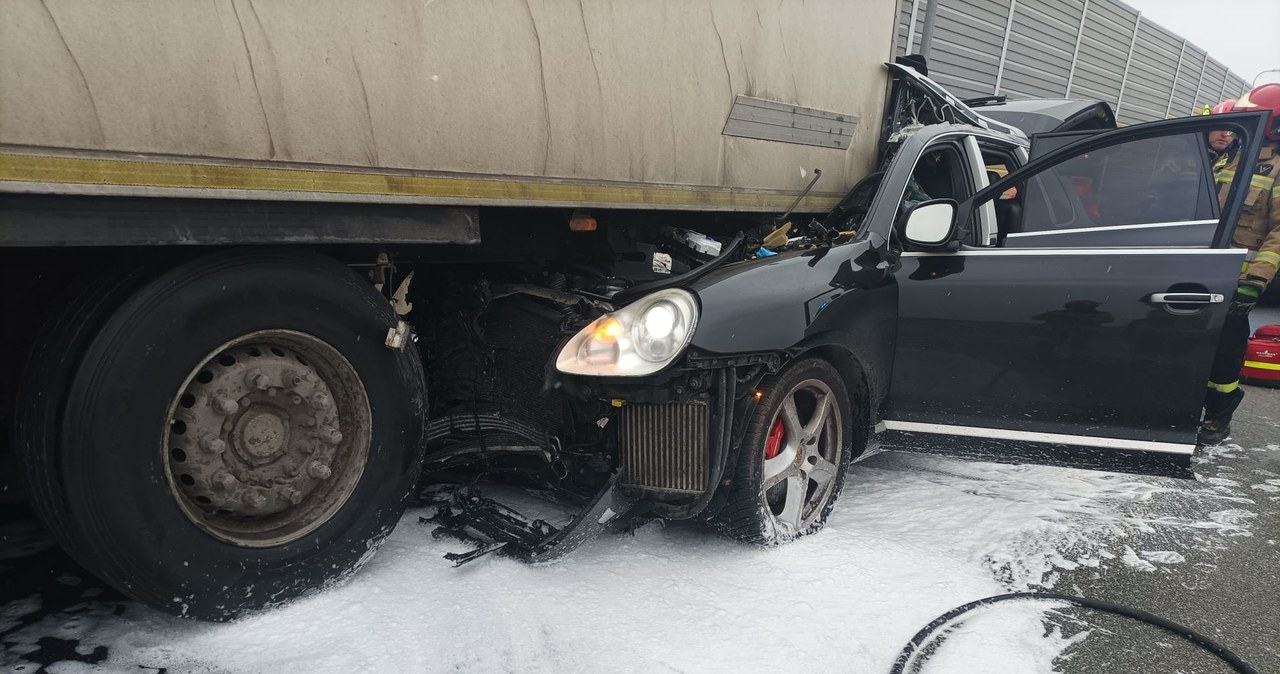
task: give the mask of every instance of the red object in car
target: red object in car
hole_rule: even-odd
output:
[[[1247,345],[1244,366],[1241,373],[1243,381],[1250,384],[1276,388],[1280,388],[1280,325],[1261,326],[1249,340]]]
[[[782,441],[785,434],[784,426],[780,417],[775,419],[766,440],[765,456],[766,460],[775,458],[779,455],[782,447]]]
[[[1100,214],[1099,203],[1094,188],[1092,178],[1085,176],[1070,176],[1070,181],[1082,205],[1090,217],[1096,221],[1100,219]]]

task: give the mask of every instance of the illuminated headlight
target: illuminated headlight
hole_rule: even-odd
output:
[[[676,359],[688,345],[697,323],[698,309],[694,296],[686,290],[668,289],[653,293],[616,312],[600,317],[575,335],[562,349],[556,359],[556,367],[561,373],[594,376],[641,376],[659,371]]]

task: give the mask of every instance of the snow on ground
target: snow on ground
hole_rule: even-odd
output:
[[[348,583],[264,614],[220,626],[179,620],[133,605],[117,618],[106,609],[71,619],[58,614],[5,638],[13,643],[50,633],[81,640],[81,651],[106,644],[110,657],[97,667],[64,661],[49,668],[54,672],[102,671],[141,672],[140,666],[184,672],[518,671],[522,672],[801,671],[886,672],[907,640],[934,617],[969,600],[1016,590],[1052,587],[1060,570],[1096,566],[1110,559],[1140,572],[1191,568],[1176,550],[1144,550],[1137,536],[1155,531],[1191,532],[1193,544],[1211,549],[1250,532],[1250,499],[1269,490],[1224,477],[1193,482],[1056,468],[991,464],[912,454],[884,454],[854,466],[841,500],[824,532],[774,549],[751,548],[726,541],[693,523],[649,524],[633,535],[607,535],[553,565],[529,566],[493,555],[455,570],[440,555],[465,547],[453,540],[434,540],[417,518],[425,511],[409,511],[379,553]],[[1055,658],[1087,632],[1067,638],[1043,619],[1052,606],[1011,603],[979,612],[953,628],[922,672],[1052,672]],[[1182,503],[1189,492],[1203,505],[1197,509],[1161,507],[1163,501]],[[1205,460],[1219,462],[1234,456],[1228,448]],[[5,613],[30,611],[16,601]]]

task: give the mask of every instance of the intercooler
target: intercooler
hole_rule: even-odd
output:
[[[623,474],[621,481],[625,484],[644,489],[667,492],[700,493],[706,489],[710,459],[710,417],[708,404],[703,400],[687,403],[651,404],[627,404],[619,410],[619,440]]]

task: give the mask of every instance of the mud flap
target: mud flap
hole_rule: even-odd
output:
[[[448,536],[476,543],[479,547],[467,552],[446,554],[445,558],[459,566],[494,552],[528,563],[548,562],[564,556],[628,515],[638,499],[624,495],[616,487],[621,471],[615,471],[601,490],[569,524],[559,529],[542,520],[530,520],[514,510],[494,500],[481,496],[474,487],[462,487],[443,494],[430,504],[438,506],[436,514],[429,518],[420,518],[420,522],[439,525],[432,533],[433,537]]]

